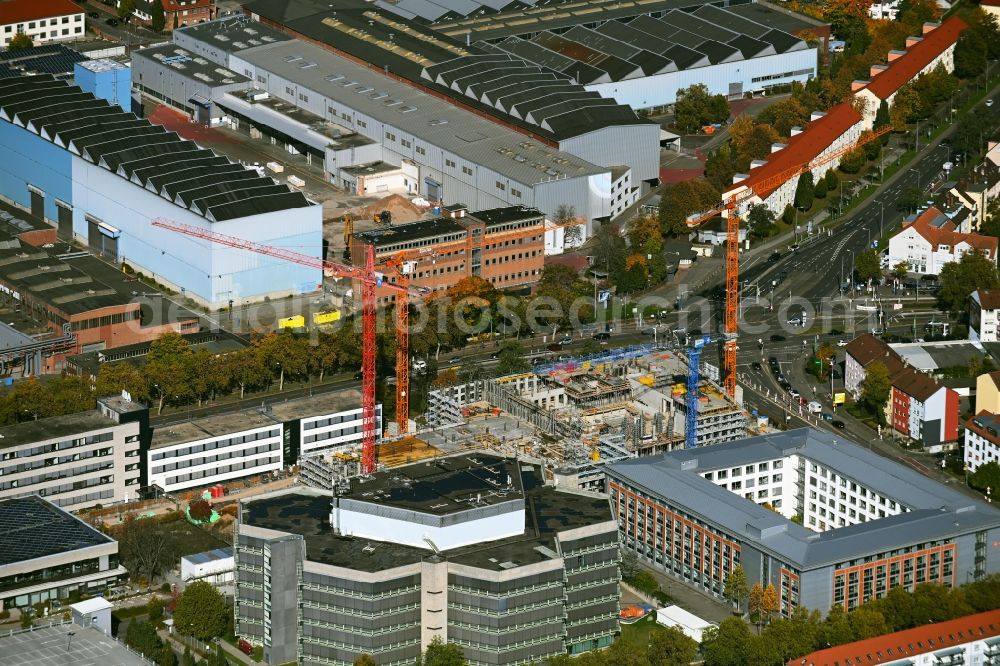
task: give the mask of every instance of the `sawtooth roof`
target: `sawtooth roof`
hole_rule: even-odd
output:
[[[192,157],[216,157],[215,164],[235,165],[159,126],[137,117],[77,87],[46,74],[0,79],[0,119],[21,126],[68,151],[131,180],[137,163],[143,167],[136,183],[146,188],[148,179],[156,174],[176,171],[180,160]],[[236,178],[201,197],[183,199],[167,198],[212,221],[220,221],[257,214],[313,205],[302,194],[249,171],[250,177]]]

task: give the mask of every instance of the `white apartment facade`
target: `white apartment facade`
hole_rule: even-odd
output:
[[[986,342],[998,342],[998,329],[1000,329],[1000,290],[994,289],[974,290],[970,297],[970,312],[969,339],[973,341]]]
[[[892,266],[905,261],[909,267],[909,272],[924,275],[939,275],[944,266],[952,262],[959,261],[966,253],[978,251],[995,263],[997,258],[997,238],[971,233],[960,233],[955,222],[939,209],[932,207],[923,212],[914,220],[891,237],[888,244],[888,265]]]
[[[6,48],[18,33],[23,33],[30,37],[35,45],[67,40],[80,39],[84,33],[84,12],[81,6],[69,0],[8,0],[0,4],[0,47]]]
[[[965,432],[964,465],[969,473],[974,473],[981,466],[988,463],[1000,463],[1000,417],[984,411],[966,422]],[[1000,489],[993,489],[999,494]]]
[[[283,467],[283,425],[261,414],[245,413],[238,415],[242,428],[234,421],[231,428],[226,428],[221,417],[161,428],[155,433],[147,462],[149,484],[157,486],[165,492],[170,492],[231,481],[239,478],[278,471]]]
[[[109,406],[121,399],[101,401],[101,409],[21,423],[0,429],[0,499],[36,494],[68,511],[137,500],[140,485],[142,424],[138,421],[119,422]],[[136,410],[146,410],[141,405]]]
[[[357,389],[331,393],[324,393],[269,405],[262,410],[224,414],[160,428],[154,432],[147,462],[148,483],[168,492],[231,482],[238,479],[277,472],[296,463],[300,457],[321,452],[351,452],[359,449],[363,439],[361,396]],[[382,405],[376,404],[376,434],[382,431]]]

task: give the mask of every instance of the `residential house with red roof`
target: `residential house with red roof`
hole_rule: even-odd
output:
[[[921,74],[932,70],[940,63],[953,72],[955,43],[967,24],[959,18],[953,17],[942,23],[925,23],[922,36],[907,38],[905,50],[889,52],[887,65],[876,65],[871,68],[872,80],[856,82],[853,100],[830,108],[825,112],[814,112],[806,128],[794,129],[787,144],[774,144],[768,159],[754,162],[749,174],[737,174],[733,186],[722,194],[723,202],[749,188],[756,192],[740,206],[739,213],[744,216],[753,205],[764,203],[773,213],[780,215],[793,200],[798,181],[798,175],[782,181],[780,175],[802,164],[810,163],[856,142],[864,129],[871,129],[881,100],[886,100],[890,106],[898,89]],[[838,157],[812,170],[814,180],[840,164]],[[859,99],[865,104],[855,105]]]
[[[973,473],[982,465],[993,462],[1000,463],[1000,416],[983,410],[965,423],[964,465],[969,473]],[[995,491],[1000,496],[1000,487]]]
[[[963,255],[977,250],[996,264],[998,241],[996,237],[960,232],[954,220],[937,208],[931,207],[919,215],[910,223],[904,222],[904,226],[890,238],[888,246],[888,265],[894,266],[901,262],[907,262],[910,272],[925,275],[938,275],[946,264],[960,260]]]
[[[996,342],[1000,341],[998,334],[1000,327],[1000,289],[982,289],[972,292],[970,299],[970,312],[969,339],[973,341],[986,342]]]
[[[789,661],[786,666],[876,666],[881,664],[935,666],[985,666],[1000,663],[1000,610],[994,610],[931,624],[924,624],[917,627],[823,649]]]
[[[875,362],[882,362],[888,371],[891,384],[890,396],[886,408],[886,421],[894,431],[912,440],[919,441],[926,450],[937,451],[951,447],[958,441],[959,397],[957,392],[940,384],[937,380],[907,364],[900,355],[881,339],[867,333],[851,341],[846,347],[845,360],[845,389],[856,400],[860,398],[868,368]]]
[[[81,6],[69,0],[3,0],[0,4],[0,47],[6,48],[17,33],[23,33],[31,37],[35,45],[51,42],[82,38],[84,31],[84,11]]]
[[[753,162],[749,174],[734,177],[734,186],[722,194],[723,201],[747,188],[755,189],[756,195],[741,205],[740,214],[745,214],[751,206],[762,203],[777,215],[781,215],[787,205],[792,204],[799,177],[795,176],[781,183],[774,183],[775,177],[806,162],[811,162],[856,142],[860,136],[863,126],[861,114],[846,102],[835,106],[824,112],[814,112],[805,128],[793,128],[792,135],[786,144],[774,144],[770,155],[765,160]],[[830,169],[839,166],[839,159],[834,159],[812,170],[814,180],[824,175]]]
[[[891,107],[899,89],[922,74],[930,72],[941,63],[949,73],[954,70],[954,49],[959,36],[967,25],[960,17],[954,16],[941,23],[924,23],[921,36],[907,37],[905,50],[895,50],[888,53],[886,65],[872,65],[870,72],[871,80],[855,82],[854,99],[864,100],[864,129],[871,129],[879,106],[883,100]]]
[[[994,16],[1000,22],[1000,0],[981,0],[980,5],[981,8],[990,15]]]

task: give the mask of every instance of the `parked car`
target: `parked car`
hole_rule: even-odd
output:
[[[848,342],[848,341],[844,339],[839,339],[837,345],[839,347],[843,347],[847,346]]]
[[[826,421],[831,422],[833,421],[833,417],[832,414],[823,412],[821,415],[821,418]]]
[[[95,19],[99,18],[99,13],[95,11],[90,11],[86,13],[89,18]]]
[[[770,340],[773,342],[783,342],[787,339],[783,336],[779,334],[774,334],[770,336]]]
[[[412,366],[414,371],[419,372],[426,370],[427,366],[427,362],[422,359],[416,359],[412,361]]]
[[[593,339],[598,340],[608,340],[610,337],[610,333],[606,332],[599,332],[593,335]]]
[[[573,342],[573,340],[571,336],[567,334],[560,340],[561,345],[562,344],[569,344]]]
[[[119,25],[119,21],[113,17],[111,17],[107,19],[106,18],[105,23],[109,26],[114,27],[118,25]]]
[[[837,420],[833,420],[831,423],[834,427],[840,429],[844,429],[845,425],[843,421]]]

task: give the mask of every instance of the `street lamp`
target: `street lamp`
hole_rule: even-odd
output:
[[[920,184],[920,175],[919,171],[913,168],[911,168],[907,170],[916,174],[916,178],[918,191],[919,189],[922,195],[923,191]],[[918,201],[918,205],[919,207],[919,203]]]
[[[881,239],[884,234],[884,201],[879,201],[880,211],[880,231],[879,238]]]

